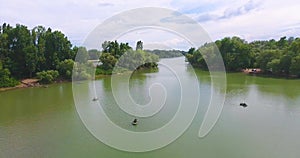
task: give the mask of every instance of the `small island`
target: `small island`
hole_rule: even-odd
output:
[[[159,61],[159,56],[156,55],[152,53],[149,53],[143,50],[143,43],[142,41],[138,41],[136,45],[136,49],[134,50],[130,47],[128,43],[120,43],[120,44],[116,41],[105,41],[102,45],[102,49],[103,49],[101,54],[99,60],[102,63],[97,66],[96,71],[96,75],[110,75],[113,73],[120,73],[128,71],[134,71],[144,69],[149,69],[154,70],[154,71],[158,69],[157,65],[158,66],[157,62]]]

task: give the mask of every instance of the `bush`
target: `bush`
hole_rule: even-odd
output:
[[[60,62],[57,68],[59,71],[59,73],[62,78],[70,80],[72,77],[73,65],[74,67],[74,61],[71,59],[67,59],[65,60]]]
[[[18,81],[13,78],[10,77],[10,71],[7,69],[0,69],[0,88],[7,87],[13,87],[17,85],[18,85]]]
[[[39,72],[36,74],[38,78],[40,81],[40,83],[42,83],[46,84],[54,82],[58,77],[59,76],[59,72],[55,70],[47,70],[49,71],[45,71]]]

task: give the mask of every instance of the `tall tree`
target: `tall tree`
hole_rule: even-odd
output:
[[[142,41],[138,41],[136,45],[136,50],[143,50],[143,42]]]

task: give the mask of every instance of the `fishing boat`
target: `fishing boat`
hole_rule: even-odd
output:
[[[135,126],[138,124],[138,120],[135,118],[132,122],[131,124]]]

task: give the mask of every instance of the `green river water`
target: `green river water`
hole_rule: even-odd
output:
[[[223,110],[217,123],[207,136],[203,138],[198,138],[198,132],[209,102],[210,92],[218,90],[218,83],[212,89],[209,73],[204,71],[196,70],[201,94],[199,110],[191,125],[184,134],[175,141],[164,148],[148,152],[137,153],[120,151],[106,145],[94,137],[87,129],[81,120],[76,110],[72,90],[72,83],[55,84],[45,88],[38,87],[12,90],[0,93],[0,158],[30,158],[49,157],[54,158],[65,157],[70,158],[77,157],[118,158],[151,158],[155,157],[162,158],[280,158],[300,158],[300,80],[292,80],[278,79],[249,76],[239,73],[227,73],[227,89],[226,98]],[[166,105],[154,116],[147,118],[140,118],[138,127],[129,126],[133,117],[120,110],[112,94],[110,76],[95,81],[98,100],[109,118],[117,125],[130,131],[141,132],[157,129],[170,121],[175,114],[179,104],[181,96],[179,82],[176,78],[166,67],[160,66],[159,71],[154,73],[137,73],[132,76],[129,84],[132,97],[138,104],[146,104],[150,100],[148,92],[149,84],[160,83],[166,87],[167,96]],[[191,76],[191,68],[182,58],[161,59],[180,66],[181,75],[188,81]],[[89,96],[91,82],[83,82],[75,86],[81,86],[84,98],[92,98],[95,96]],[[244,101],[250,106],[246,108],[240,107],[239,103]],[[120,87],[117,92],[124,93],[128,92]],[[187,94],[191,100],[195,94]],[[120,83],[122,83],[122,75],[120,75]]]

